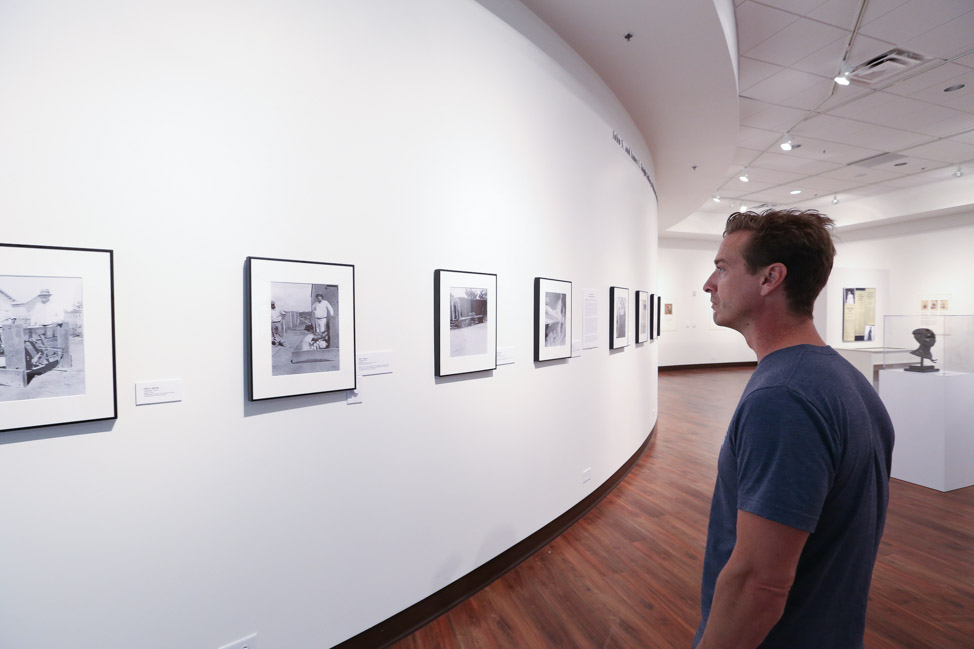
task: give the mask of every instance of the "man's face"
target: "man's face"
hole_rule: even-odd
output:
[[[321,295],[319,295],[315,297],[318,302],[322,302],[323,301],[323,297]]]
[[[739,231],[730,234],[724,238],[719,247],[715,260],[715,269],[704,285],[703,290],[710,294],[715,324],[732,328],[741,331],[749,321],[756,301],[760,295],[760,275],[749,273],[744,259],[741,253],[742,248],[753,234],[749,232]]]

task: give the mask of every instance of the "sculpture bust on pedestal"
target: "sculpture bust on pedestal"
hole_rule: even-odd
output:
[[[931,348],[936,342],[936,335],[930,328],[917,328],[912,332],[915,339],[919,345],[917,349],[911,351],[910,353],[921,358],[920,365],[912,365],[905,368],[906,371],[921,372],[933,372],[938,370],[934,365],[927,366],[924,363],[925,359],[929,359],[933,364],[937,361],[932,357]]]

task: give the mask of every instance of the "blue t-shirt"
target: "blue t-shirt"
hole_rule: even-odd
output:
[[[891,421],[874,388],[861,373],[829,347],[800,345],[777,350],[763,358],[752,376],[735,411],[719,455],[717,479],[712,502],[702,581],[702,619],[692,646],[699,642],[709,615],[716,579],[730,556],[736,541],[736,520],[739,509],[810,533],[799,560],[796,576],[782,617],[759,646],[763,649],[860,649],[863,645],[866,608],[871,577],[885,521],[894,433]]]

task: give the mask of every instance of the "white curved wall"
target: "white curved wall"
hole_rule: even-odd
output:
[[[0,4],[0,207],[3,242],[114,249],[119,420],[0,434],[0,646],[9,649],[214,647],[258,631],[260,647],[329,647],[417,602],[525,538],[584,498],[631,456],[652,429],[657,416],[656,344],[608,352],[605,329],[609,285],[656,291],[656,200],[642,174],[611,138],[618,129],[648,162],[648,152],[599,85],[578,78],[476,2],[451,0],[244,3],[236,2],[22,0]],[[254,404],[245,401],[242,264],[247,255],[355,263],[359,351],[393,350],[395,373],[359,379],[364,403],[348,407],[340,395],[309,396]],[[499,345],[515,347],[516,363],[487,375],[437,382],[433,378],[432,275],[440,267],[499,274]],[[537,274],[574,281],[576,338],[581,338],[581,288],[599,289],[601,347],[568,362],[536,367],[532,361],[532,281]],[[182,403],[135,407],[136,380],[183,379]]]

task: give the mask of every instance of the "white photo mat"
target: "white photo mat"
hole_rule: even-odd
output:
[[[434,359],[436,375],[440,377],[473,372],[494,370],[497,366],[497,278],[496,274],[437,269],[434,273],[434,312],[435,350]],[[486,324],[486,343],[483,353],[464,355],[451,355],[451,341],[455,335],[464,333],[465,327],[451,327],[451,290],[455,288],[471,289],[477,291],[486,290],[486,319],[480,325]]]
[[[247,257],[248,275],[250,348],[251,400],[257,400],[352,389],[356,387],[354,283],[354,266],[345,264]],[[317,372],[287,375],[272,375],[272,340],[269,305],[272,300],[272,283],[288,283],[313,284],[338,286],[338,308],[339,370],[332,372]]]
[[[113,273],[113,252],[109,250],[26,246],[0,243],[0,276],[81,278],[82,292],[81,329],[84,341],[82,358],[74,363],[84,368],[84,393],[67,396],[20,399],[0,402],[0,431],[105,419],[115,419],[117,415],[114,332]]]
[[[535,277],[535,360],[539,362],[569,358],[572,354],[572,282],[540,277]],[[563,339],[563,344],[551,344],[551,340],[546,335],[548,322],[546,316],[551,305],[547,304],[547,297],[549,293],[564,295],[564,302],[559,301],[555,307],[559,312],[559,317],[564,316],[564,328],[558,337]]]

